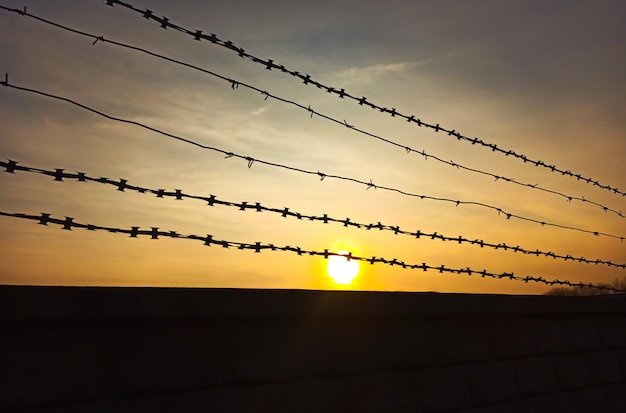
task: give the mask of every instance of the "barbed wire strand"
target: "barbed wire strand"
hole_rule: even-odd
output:
[[[36,215],[21,213],[11,213],[0,211],[1,216],[37,221],[41,225],[55,224],[61,226],[63,230],[71,230],[77,228],[93,231],[106,231],[112,233],[128,234],[132,239],[141,236],[148,236],[152,239],[159,239],[159,237],[167,237],[175,239],[189,239],[203,242],[205,246],[219,245],[224,248],[235,247],[240,250],[252,250],[258,253],[267,250],[297,253],[299,255],[320,256],[326,259],[333,256],[373,264],[383,264],[391,266],[397,266],[407,269],[429,271],[437,271],[441,273],[465,274],[468,276],[479,275],[483,278],[506,279],[516,281],[541,283],[552,286],[557,285],[572,287],[595,289],[617,293],[624,293],[626,290],[621,290],[611,286],[598,285],[591,283],[573,283],[567,280],[552,279],[548,280],[541,276],[518,276],[511,272],[494,273],[486,270],[479,271],[468,268],[449,268],[444,265],[432,266],[425,263],[417,264],[408,264],[396,258],[390,259],[375,256],[369,257],[354,256],[351,252],[346,253],[332,252],[327,249],[323,251],[309,250],[296,246],[279,246],[259,242],[249,243],[215,239],[210,233],[205,236],[181,234],[175,231],[162,231],[157,227],[152,227],[148,230],[143,230],[137,226],[132,226],[128,229],[79,223],[74,221],[74,218],[67,216],[63,219],[54,218],[48,213],[43,213]]]
[[[610,212],[622,218],[626,218],[622,212],[582,196],[574,196],[550,189],[541,187],[537,184],[525,183],[512,178],[463,165],[451,160],[446,160],[435,155],[399,143],[359,128],[345,120],[340,120],[299,103],[273,94],[267,91],[241,81],[222,75],[201,67],[165,56],[139,47],[107,39],[101,36],[74,29],[29,13],[24,10],[8,8],[0,5],[0,9],[10,11],[39,21],[70,32],[94,39],[93,46],[98,42],[106,43],[140,52],[163,60],[199,71],[225,81],[235,90],[241,86],[259,93],[263,96],[265,100],[271,98],[277,101],[291,105],[309,113],[311,117],[315,115],[323,119],[353,130],[358,133],[365,135],[405,150],[407,154],[414,153],[425,160],[432,159],[436,161],[465,171],[479,174],[514,184],[558,196],[568,201],[578,201],[596,206],[606,213]]]
[[[425,122],[414,115],[403,114],[395,109],[379,106],[371,102],[365,97],[359,97],[351,95],[342,88],[337,88],[325,85],[312,79],[310,75],[291,70],[280,64],[275,63],[272,59],[264,60],[248,53],[241,47],[236,45],[229,40],[225,41],[219,38],[214,33],[204,34],[202,30],[190,30],[172,23],[169,18],[156,16],[150,9],[142,10],[128,3],[117,0],[106,0],[106,4],[110,6],[117,4],[140,14],[148,20],[154,20],[164,29],[171,28],[191,36],[196,40],[208,40],[213,44],[218,45],[237,53],[240,57],[248,59],[263,66],[268,70],[277,69],[294,77],[301,79],[305,85],[313,85],[320,89],[325,89],[328,93],[335,94],[340,98],[346,98],[355,101],[360,105],[364,105],[384,113],[388,113],[391,117],[404,118],[410,123],[414,123],[421,127],[425,127],[438,132],[444,132],[460,141],[464,141],[484,147],[496,152],[522,160],[524,163],[528,163],[543,167],[555,173],[575,178],[580,181],[622,196],[626,196],[626,192],[621,191],[616,187],[602,184],[598,181],[580,174],[551,165],[539,160],[534,160],[523,154],[514,151],[501,148],[495,144],[484,141],[482,139],[465,136],[453,129],[447,129],[438,123],[434,124]]]
[[[234,208],[243,211],[270,212],[278,214],[285,218],[294,217],[300,220],[307,220],[324,224],[335,223],[348,227],[369,230],[375,229],[392,232],[396,235],[404,235],[412,238],[451,241],[460,244],[464,243],[498,250],[511,251],[528,255],[543,256],[568,261],[626,269],[626,264],[615,263],[609,260],[593,259],[587,259],[583,257],[575,257],[569,254],[565,255],[531,249],[499,243],[486,242],[481,239],[469,239],[461,235],[454,237],[444,235],[437,232],[430,233],[419,230],[409,231],[401,229],[399,225],[386,225],[379,222],[366,224],[355,221],[350,218],[340,219],[330,217],[327,213],[317,216],[294,211],[287,207],[282,208],[268,207],[258,202],[237,202],[220,199],[216,195],[204,196],[188,194],[179,189],[171,191],[163,189],[156,189],[128,184],[128,180],[121,178],[117,181],[102,177],[92,177],[83,172],[69,173],[62,169],[49,170],[21,165],[12,159],[5,162],[0,160],[0,167],[5,168],[4,172],[13,174],[17,171],[40,174],[53,177],[54,181],[67,182],[63,179],[75,180],[81,182],[95,182],[111,186],[122,192],[129,190],[144,194],[148,193],[153,194],[160,198],[170,197],[180,201],[186,198],[206,201],[208,206],[220,205]]]
[[[319,171],[313,171],[250,157],[199,143],[187,138],[172,134],[147,125],[140,122],[112,116],[68,98],[63,97],[32,89],[10,84],[6,74],[4,81],[0,81],[0,85],[18,90],[32,93],[68,103],[111,120],[140,127],[170,138],[195,146],[202,149],[216,152],[226,155],[226,158],[237,158],[245,160],[249,169],[255,163],[309,175],[317,175],[322,181],[326,178],[350,182],[362,185],[369,189],[373,188],[396,193],[409,197],[442,202],[451,203],[457,206],[462,205],[474,206],[495,211],[507,219],[513,218],[545,226],[580,232],[598,236],[604,236],[617,239],[623,242],[626,237],[613,234],[549,222],[523,216],[508,212],[497,206],[475,201],[465,201],[414,193],[392,187],[383,186],[374,184],[370,178],[369,182],[350,177],[323,173]]]

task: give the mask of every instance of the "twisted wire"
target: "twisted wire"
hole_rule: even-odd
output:
[[[249,169],[256,162],[260,164],[309,175],[317,175],[322,181],[326,178],[341,180],[362,185],[369,189],[373,188],[396,193],[410,197],[441,202],[451,203],[457,206],[462,205],[471,205],[496,211],[498,215],[502,215],[508,219],[512,218],[547,226],[599,236],[604,236],[617,239],[623,242],[625,237],[613,234],[549,222],[523,216],[508,212],[497,206],[475,201],[465,201],[408,192],[397,188],[378,185],[374,184],[370,178],[369,182],[350,177],[328,174],[317,171],[313,171],[262,160],[228,151],[199,143],[187,138],[172,134],[139,122],[110,115],[75,101],[71,99],[28,88],[17,86],[9,83],[7,74],[4,81],[0,81],[0,86],[7,87],[47,97],[68,103],[113,121],[134,125],[173,139],[178,140],[205,150],[209,150],[223,154],[228,158],[234,157],[245,160]]]
[[[617,210],[582,196],[574,196],[534,184],[517,181],[516,179],[466,166],[451,160],[446,160],[423,150],[418,150],[412,147],[401,144],[359,128],[349,123],[344,119],[343,121],[315,110],[310,107],[288,99],[275,95],[257,87],[186,62],[181,61],[135,46],[107,39],[103,37],[68,27],[48,20],[19,9],[12,9],[0,5],[0,9],[10,11],[39,21],[70,32],[94,39],[93,46],[98,42],[107,43],[139,52],[213,76],[230,84],[233,90],[243,87],[259,93],[264,96],[265,101],[270,98],[280,102],[294,106],[309,113],[311,117],[315,115],[323,119],[348,128],[356,132],[373,138],[405,150],[407,154],[414,153],[424,158],[424,160],[432,159],[438,162],[469,172],[491,177],[496,181],[500,180],[547,193],[561,197],[569,202],[578,201],[595,205],[605,212],[614,214],[622,218],[626,218],[621,210]]]
[[[48,213],[43,213],[36,215],[21,213],[12,213],[0,211],[0,216],[36,221],[41,225],[55,224],[61,226],[63,230],[71,230],[77,228],[92,231],[106,231],[112,233],[128,234],[132,239],[141,236],[148,236],[152,239],[158,239],[162,237],[177,239],[189,239],[203,242],[205,246],[218,245],[226,248],[235,247],[240,250],[252,250],[257,253],[267,250],[295,253],[300,256],[307,255],[328,258],[334,256],[372,264],[381,264],[400,267],[406,269],[429,271],[438,271],[439,273],[464,274],[468,276],[479,275],[483,278],[506,279],[514,281],[543,283],[552,286],[556,285],[572,287],[596,289],[614,293],[624,293],[626,290],[621,290],[614,287],[581,282],[573,283],[567,280],[553,279],[549,280],[541,276],[520,276],[510,272],[495,273],[485,270],[479,271],[468,268],[449,268],[444,265],[432,266],[425,263],[417,264],[409,264],[396,258],[390,259],[375,256],[369,257],[354,256],[351,252],[346,253],[334,252],[328,250],[320,251],[304,249],[298,246],[278,246],[260,242],[248,243],[216,239],[211,233],[204,236],[190,234],[186,235],[173,231],[163,231],[156,227],[144,230],[137,226],[132,226],[128,229],[75,222],[73,218],[67,216],[63,219],[55,218]]]
[[[610,260],[592,259],[559,254],[548,251],[534,250],[526,248],[499,243],[486,242],[478,239],[469,239],[461,235],[455,237],[443,235],[436,232],[430,233],[419,230],[413,231],[404,230],[398,225],[385,225],[380,222],[364,224],[350,218],[340,219],[331,217],[325,213],[321,215],[313,215],[291,210],[287,207],[281,208],[263,206],[260,202],[237,202],[220,199],[214,195],[204,196],[188,194],[179,189],[171,191],[163,189],[156,189],[129,184],[127,180],[121,178],[117,181],[102,177],[98,178],[90,176],[83,172],[69,173],[62,169],[49,170],[21,165],[11,159],[5,162],[0,160],[0,167],[6,168],[4,172],[12,174],[18,171],[40,174],[53,177],[54,181],[65,182],[64,178],[81,182],[94,182],[111,186],[122,192],[129,190],[144,194],[150,193],[159,198],[170,197],[180,201],[186,198],[206,201],[208,206],[220,205],[235,208],[242,211],[270,212],[278,214],[285,218],[292,217],[325,224],[332,223],[340,224],[346,227],[369,230],[375,229],[392,232],[396,235],[403,235],[418,239],[422,238],[434,240],[451,241],[461,244],[465,243],[498,250],[518,252],[527,255],[543,256],[566,261],[570,261],[588,264],[599,264],[617,268],[626,269],[626,263],[614,263]]]
[[[358,97],[346,92],[344,88],[338,88],[325,85],[312,79],[310,75],[291,70],[280,64],[275,63],[272,59],[264,60],[248,53],[241,47],[229,40],[225,41],[219,38],[214,33],[204,34],[202,30],[191,30],[172,23],[169,18],[156,16],[150,9],[142,10],[128,3],[117,0],[106,0],[106,4],[110,6],[117,4],[140,14],[148,20],[154,20],[164,29],[170,28],[191,36],[196,40],[206,40],[237,53],[240,57],[248,59],[263,66],[268,70],[277,69],[294,77],[301,79],[305,85],[313,85],[339,97],[353,100],[362,106],[368,106],[383,113],[387,113],[392,117],[402,118],[411,123],[434,130],[436,132],[443,132],[459,141],[463,141],[478,145],[499,153],[521,160],[525,163],[533,164],[537,167],[541,166],[555,173],[571,177],[583,182],[618,195],[626,196],[626,192],[620,190],[616,187],[602,184],[598,181],[589,177],[545,163],[541,160],[534,160],[523,154],[507,149],[500,148],[495,144],[484,141],[478,138],[472,138],[462,134],[453,129],[447,129],[438,123],[434,124],[423,121],[414,115],[406,115],[393,108],[382,107],[368,101],[366,97]]]

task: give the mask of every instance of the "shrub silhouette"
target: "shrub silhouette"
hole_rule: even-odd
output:
[[[616,277],[610,284],[604,283],[596,283],[594,284],[602,288],[569,287],[565,287],[561,286],[552,288],[543,294],[545,295],[568,296],[591,296],[615,294],[617,293],[614,291],[610,290],[610,288],[614,288],[618,290],[626,291],[626,276],[620,279]]]

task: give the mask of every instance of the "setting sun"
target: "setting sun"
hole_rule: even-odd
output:
[[[327,269],[329,276],[338,284],[346,285],[350,284],[357,275],[359,270],[359,262],[354,260],[348,260],[347,258],[340,256],[332,256],[328,258]],[[344,250],[340,250],[338,254],[349,254]]]

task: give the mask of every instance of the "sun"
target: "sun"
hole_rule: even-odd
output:
[[[359,262],[355,260],[349,260],[345,257],[341,256],[329,256],[327,264],[327,269],[329,276],[333,279],[336,284],[349,285],[357,275],[359,270]],[[344,250],[340,250],[337,254],[348,254],[348,252]]]

